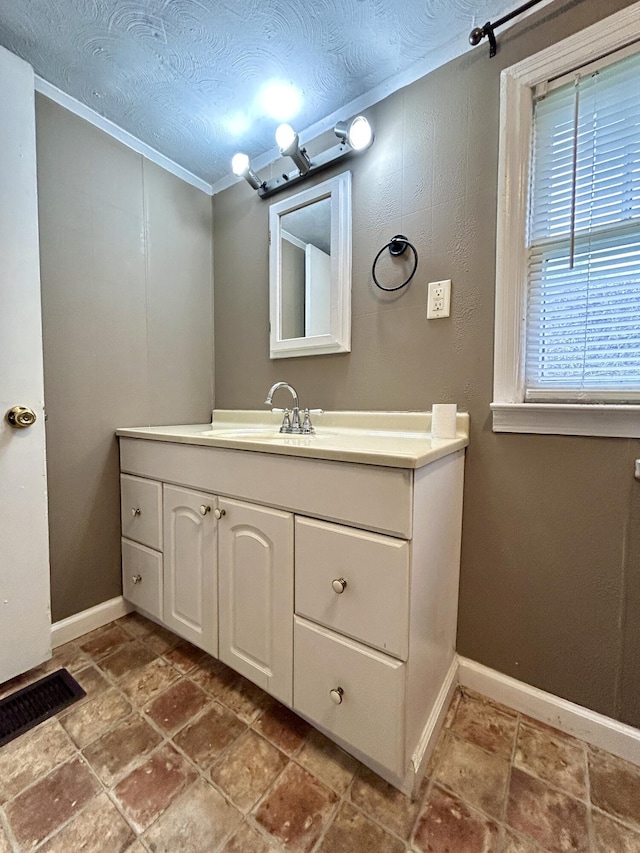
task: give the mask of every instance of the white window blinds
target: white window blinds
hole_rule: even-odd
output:
[[[525,387],[527,401],[608,401],[629,402],[640,399],[640,52],[559,86],[534,102],[534,126],[528,226],[528,287],[526,323]]]

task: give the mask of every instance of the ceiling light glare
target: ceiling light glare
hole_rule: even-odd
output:
[[[344,121],[339,123],[335,126],[334,131],[342,143],[346,143],[355,151],[361,151],[366,149],[373,143],[374,137],[373,130],[368,120],[364,116],[360,115],[349,121]]]
[[[293,118],[299,112],[300,106],[300,94],[291,84],[275,81],[265,85],[260,94],[260,102],[264,112],[273,118],[279,121],[287,121]]]

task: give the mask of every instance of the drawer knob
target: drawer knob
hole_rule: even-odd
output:
[[[131,508],[131,514],[134,518],[141,515],[141,511],[140,508]]]
[[[200,508],[200,513],[202,516],[206,516],[210,511],[211,513],[211,506],[207,505],[201,505]]]
[[[342,704],[344,691],[342,687],[338,687],[331,690],[329,694],[333,702],[337,705]]]
[[[347,581],[343,578],[341,578],[332,580],[332,587],[335,593],[342,594],[345,590],[347,586]]]
[[[225,509],[215,509],[214,514],[215,518],[219,520],[220,519],[227,514]]]
[[[137,574],[132,576],[132,580],[134,585],[140,584],[142,581],[142,576],[139,574]]]

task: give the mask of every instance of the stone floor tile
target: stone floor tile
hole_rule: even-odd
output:
[[[362,810],[365,814],[375,816],[375,819],[401,838],[408,839],[415,822],[420,806],[420,800],[413,800],[390,785],[366,767],[362,766],[359,770],[352,784],[350,791],[351,801]]]
[[[211,771],[211,778],[243,813],[249,812],[267,790],[287,764],[286,756],[252,730],[247,730],[226,751]]]
[[[311,729],[301,749],[296,756],[296,761],[322,782],[339,794],[344,793],[360,766],[359,761],[347,753],[318,731]]]
[[[162,655],[177,646],[180,641],[179,637],[162,626],[158,625],[154,623],[150,623],[150,628],[141,639],[148,647],[158,655]]]
[[[178,645],[168,651],[163,655],[167,661],[183,675],[188,673],[195,668],[195,666],[202,662],[206,656],[205,652],[185,640],[181,640]]]
[[[183,678],[174,684],[156,698],[143,709],[146,715],[160,728],[168,734],[173,734],[182,728],[203,710],[205,706],[211,702],[211,698],[199,687],[191,681]]]
[[[94,776],[78,757],[59,767],[27,789],[6,805],[5,813],[18,844],[25,849],[32,847],[42,841],[84,807],[98,792],[99,786]]]
[[[196,778],[195,772],[185,759],[169,744],[165,744],[152,754],[147,761],[129,774],[114,787],[113,792],[129,822],[137,832],[142,832],[162,814],[173,800]]]
[[[403,853],[405,846],[403,842],[391,835],[346,801],[342,806],[317,849],[317,853],[372,853]]]
[[[123,677],[119,682],[119,687],[128,697],[134,706],[142,707],[166,689],[180,677],[178,672],[162,658],[156,658],[154,661]]]
[[[237,831],[221,850],[220,853],[281,853],[283,847],[274,840],[270,841],[258,833],[256,829],[245,822],[240,827]]]
[[[588,819],[587,810],[584,804],[559,791],[553,789],[543,782],[514,767],[512,771],[506,817],[506,823],[518,832],[533,840],[550,853],[568,853],[572,851],[588,853],[589,847]]]
[[[254,820],[287,849],[293,853],[307,853],[313,848],[331,819],[338,799],[334,793],[296,764],[290,763],[269,792],[253,813]]]
[[[104,784],[110,787],[144,760],[147,755],[162,741],[161,735],[154,729],[138,714],[134,714],[83,750],[84,757]]]
[[[507,713],[505,706],[499,706],[484,699],[474,694],[468,695],[464,693],[460,697],[456,712],[450,727],[457,736],[486,750],[508,761],[511,759],[517,728],[517,716],[512,712]]]
[[[152,662],[157,656],[150,648],[137,640],[133,640],[122,647],[112,654],[100,660],[100,667],[112,678],[116,680]]]
[[[296,714],[274,699],[252,727],[256,731],[272,742],[276,747],[290,756],[298,750],[311,730],[310,726]]]
[[[46,775],[58,765],[68,760],[76,751],[74,745],[67,734],[56,719],[51,719],[11,741],[0,749],[0,804],[12,798],[38,779]]]
[[[67,711],[62,712],[60,716],[63,716],[104,692],[110,688],[111,684],[100,670],[93,664],[78,671],[74,675],[75,679],[85,692],[86,696],[80,699]]]
[[[124,853],[135,840],[134,832],[106,795],[102,793],[96,797],[77,815],[48,841],[38,849],[38,853],[75,853],[79,851],[86,853]]]
[[[502,835],[498,844],[498,848],[497,853],[544,853],[541,848],[532,841],[516,834],[515,832],[507,827],[504,827]]]
[[[52,659],[41,666],[46,667],[46,671],[51,672],[61,668],[66,668],[72,674],[84,668],[91,663],[90,657],[78,646],[76,642],[72,641],[57,647],[52,652]]]
[[[198,780],[173,802],[156,822],[143,835],[144,842],[153,853],[176,853],[181,850],[190,853],[209,853],[217,848],[226,838],[232,834],[242,821],[242,815],[218,792],[202,779]]]
[[[465,802],[434,785],[425,802],[418,819],[414,833],[413,844],[414,849],[423,853],[493,853],[496,849],[498,837],[498,827],[496,823],[468,806]]]
[[[10,842],[1,823],[0,824],[0,853],[12,853],[12,847]]]
[[[83,748],[100,737],[119,722],[126,718],[132,712],[131,704],[115,689],[111,688],[65,715],[61,720],[61,724],[79,748]]]
[[[93,658],[94,660],[98,660],[111,654],[127,643],[131,642],[131,635],[114,623],[111,623],[93,631],[79,639],[78,643],[82,651]]]
[[[434,775],[434,779],[460,797],[473,807],[478,809],[494,819],[501,820],[503,814],[506,797],[509,772],[509,763],[494,754],[490,754],[474,744],[456,737],[450,731],[446,736]]]
[[[222,703],[248,725],[252,724],[261,714],[270,700],[269,696],[262,690],[239,674],[236,678],[227,681],[216,694],[216,699]]]
[[[640,853],[640,833],[622,824],[605,814],[593,809],[591,815],[593,834],[594,848],[593,853]]]
[[[584,744],[572,738],[565,738],[561,734],[547,728],[521,722],[519,727],[514,762],[515,766],[565,791],[576,798],[585,799],[587,795],[586,774],[586,752]]]
[[[588,753],[591,799],[592,803],[602,810],[640,827],[640,767],[596,748],[588,747]]]
[[[233,714],[217,702],[213,702],[196,720],[183,728],[173,739],[176,745],[181,749],[199,766],[204,769],[209,768],[219,756],[222,751],[246,730],[246,726]]]
[[[212,696],[216,696],[218,692],[226,682],[237,678],[236,673],[220,661],[208,655],[207,654],[189,674],[189,678],[201,687]]]
[[[140,637],[146,635],[152,628],[155,623],[138,613],[134,611],[115,621],[116,625],[124,629],[134,637]]]

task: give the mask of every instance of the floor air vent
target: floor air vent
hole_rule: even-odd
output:
[[[0,700],[0,747],[67,707],[86,695],[84,691],[66,669],[60,669]]]

